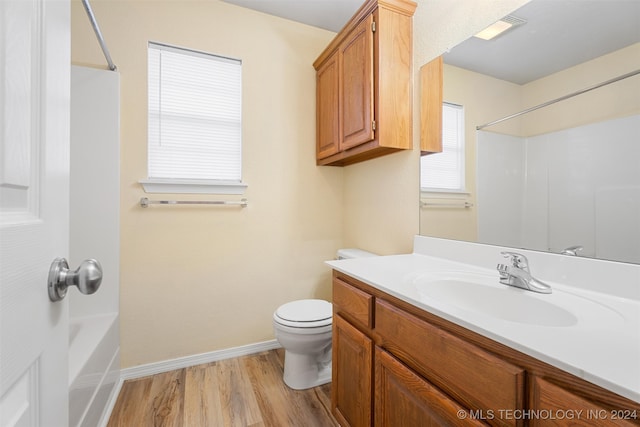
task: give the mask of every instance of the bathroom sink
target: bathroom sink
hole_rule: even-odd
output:
[[[410,280],[417,291],[420,298],[424,303],[467,311],[501,320],[518,323],[549,327],[570,327],[580,324],[602,326],[624,322],[622,316],[612,309],[597,302],[562,290],[554,289],[552,294],[540,294],[498,283],[498,274],[492,275],[458,272],[423,273]]]

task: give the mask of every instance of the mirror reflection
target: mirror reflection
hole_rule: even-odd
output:
[[[446,152],[421,157],[421,185],[420,230],[423,235],[636,263],[640,263],[640,75],[634,75],[558,102],[552,101],[640,70],[640,1],[612,0],[581,1],[569,0],[534,0],[505,17],[511,28],[490,40],[472,37],[444,55],[444,103],[443,143]],[[539,105],[543,107],[478,130],[483,125]],[[449,106],[458,113],[446,113]]]

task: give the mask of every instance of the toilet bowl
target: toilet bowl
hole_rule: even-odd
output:
[[[332,304],[327,301],[315,299],[305,299],[287,303],[279,307],[273,314],[273,323],[275,336],[277,340],[285,350],[284,373],[283,377],[284,381],[290,388],[300,390],[322,385],[331,381],[332,335]],[[339,249],[337,253],[337,259],[344,259],[370,257],[378,255],[356,248]]]
[[[284,374],[283,378],[285,383],[292,389],[301,390],[321,385],[331,381],[332,308],[331,302],[317,299],[305,299],[287,303],[279,307],[274,313],[273,322],[275,337],[285,350]]]

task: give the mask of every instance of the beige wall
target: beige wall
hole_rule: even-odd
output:
[[[330,273],[322,261],[332,258],[343,242],[343,169],[315,167],[315,73],[312,62],[333,37],[333,33],[265,15],[214,0],[202,1],[142,1],[92,0],[93,8],[121,77],[122,108],[121,125],[121,352],[122,368],[273,339],[271,315],[277,306],[292,299],[315,297],[330,299]],[[146,178],[146,80],[147,42],[151,40],[243,59],[243,178],[248,184],[248,208],[157,206],[143,209],[138,206],[139,197],[188,198],[180,195],[146,195],[137,181]],[[79,0],[72,3],[72,60],[74,64],[104,67],[104,59]],[[202,197],[209,199],[226,198],[214,195]]]
[[[640,76],[634,76],[530,113],[524,116],[522,122],[523,136],[532,136],[633,114],[640,112]],[[635,70],[640,69],[640,42],[630,46],[540,79],[523,86],[523,106],[527,108],[603,82]]]

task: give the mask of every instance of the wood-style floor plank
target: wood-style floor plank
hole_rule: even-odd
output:
[[[330,413],[330,384],[306,390],[290,390],[282,380],[284,353],[281,349],[209,363],[125,382],[113,410],[108,427],[287,427],[334,427],[338,425]]]
[[[144,425],[143,419],[147,412],[140,410],[139,402],[147,401],[149,396],[153,377],[147,377],[125,382],[121,390],[111,415],[109,426],[118,427],[134,426],[139,425]]]
[[[260,387],[256,387],[255,394],[262,413],[265,425],[294,425],[293,421],[295,417],[294,408],[290,403],[288,390],[282,379],[281,375],[279,381],[273,371],[283,372],[278,365],[272,365],[279,360],[268,359],[263,355],[244,360],[244,367],[248,372],[254,384],[260,384]]]
[[[262,420],[250,383],[237,358],[220,361],[218,376],[220,380],[218,392],[222,401],[224,420],[224,426],[240,427],[254,425]]]
[[[317,427],[336,425],[326,422],[334,419],[330,414],[330,385],[307,390],[295,391],[288,388],[282,380],[283,367],[281,359],[276,352],[269,352],[250,358],[245,359],[245,369],[250,373],[254,384],[262,384],[255,392],[258,398],[266,425],[275,426],[294,426]]]
[[[184,410],[185,414],[184,422],[184,426],[216,425],[224,425],[222,406],[217,394],[218,387],[217,368],[214,363],[196,366],[187,368],[186,380],[191,386],[185,388],[185,406]]]
[[[150,391],[151,401],[151,410],[148,414],[148,419],[145,419],[145,425],[161,426],[165,426],[169,427],[179,425],[183,418],[184,393],[185,381],[185,370],[182,369],[162,374],[154,375]]]

